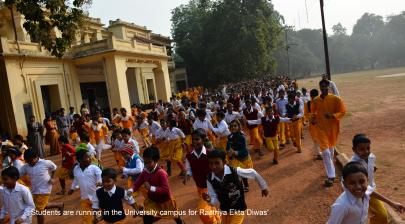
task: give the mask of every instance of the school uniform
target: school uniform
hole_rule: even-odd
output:
[[[203,194],[208,192],[207,185],[207,176],[210,172],[210,167],[209,169],[208,162],[207,151],[204,146],[199,154],[194,150],[186,155],[186,173],[188,176],[192,176],[194,180],[196,185],[199,198],[198,210],[202,210],[206,211],[202,214],[200,214],[200,220],[204,223],[211,224],[220,223],[220,217],[214,213],[213,212],[209,213],[209,211],[215,211],[216,208],[207,203],[203,198]],[[211,215],[203,215],[205,214],[213,214]]]
[[[263,134],[265,138],[265,144],[266,148],[270,151],[274,151],[274,160],[278,161],[279,155],[279,144],[277,132],[279,124],[281,123],[288,122],[291,120],[288,118],[283,118],[277,115],[274,115],[270,118],[267,116],[261,118],[261,119],[254,121],[248,121],[249,124],[254,124],[259,125],[260,123],[263,129]]]
[[[178,124],[178,128],[184,133],[185,137],[184,143],[189,147],[192,145],[192,137],[191,135],[193,131],[193,125],[192,121],[188,119],[183,119],[185,120],[179,120]]]
[[[70,178],[70,177],[72,174],[72,170],[75,163],[74,157],[75,155],[75,149],[71,146],[67,144],[66,144],[62,146],[62,166],[58,168],[56,172],[56,176],[60,179],[64,180]],[[67,154],[70,153],[71,155]]]
[[[156,133],[161,127],[159,123],[153,120],[152,123],[153,124],[148,125],[150,135],[152,136],[152,144],[156,144]]]
[[[149,147],[152,143],[151,142],[150,136],[149,125],[146,119],[145,119],[139,124],[138,125],[138,129],[142,139],[144,142],[145,146]]]
[[[131,188],[139,175],[140,175],[144,168],[144,164],[142,159],[141,158],[138,154],[134,153],[129,160],[130,161],[126,161],[125,166],[123,169],[123,175],[128,176],[128,180],[127,183],[129,188]]]
[[[243,133],[239,131],[240,132],[232,133],[228,136],[228,140],[227,144],[226,151],[228,151],[232,149],[237,152],[237,155],[232,157],[229,161],[229,165],[233,167],[249,168],[253,168],[253,163],[249,154],[247,147],[246,138]]]
[[[156,139],[158,140],[157,147],[159,148],[160,154],[160,159],[163,160],[170,160],[170,153],[169,149],[168,138],[169,128],[166,128],[164,131],[163,128],[160,128],[156,133]]]
[[[224,175],[222,178],[217,176],[212,172],[208,174],[207,179],[207,183],[208,193],[211,199],[209,203],[214,206],[220,203],[220,210],[230,213],[231,209],[233,211],[245,211],[247,207],[245,200],[243,186],[239,178],[248,178],[255,179],[258,183],[261,189],[262,190],[267,189],[267,185],[264,179],[253,169],[243,169],[239,167],[235,168],[224,165]],[[221,218],[223,224],[239,224],[243,223],[244,215],[223,215]]]
[[[28,188],[22,185],[17,182],[14,189],[9,189],[5,187],[2,189],[0,191],[2,203],[3,206],[0,213],[0,219],[5,219],[6,215],[8,215],[10,219],[9,223],[14,224],[17,219],[21,219],[24,221],[23,224],[32,224],[32,213],[34,212],[35,208],[34,202],[30,191]]]
[[[383,202],[373,197],[371,197],[369,203],[369,212],[374,215],[370,217],[370,224],[388,224],[388,214]],[[376,166],[375,167],[376,156],[372,153],[371,152],[367,160],[368,161],[366,161],[361,158],[356,154],[355,153],[351,159],[352,162],[360,162],[364,168],[366,168],[368,173],[369,187],[370,191],[375,191],[376,187],[375,180],[374,181],[375,176],[375,172]]]
[[[248,123],[247,127],[249,132],[250,140],[250,142],[253,146],[254,144],[254,149],[260,149],[262,144],[262,140],[259,134],[259,130],[257,125],[249,125]],[[243,114],[248,122],[250,120],[255,120],[259,119],[263,116],[261,112],[251,107],[252,108],[248,109],[247,108],[243,110]]]
[[[71,187],[72,190],[79,186],[80,190],[80,204],[82,211],[90,211],[97,208],[97,195],[96,197],[97,184],[101,184],[102,180],[101,175],[102,172],[100,168],[94,165],[90,165],[84,169],[81,168],[80,165],[76,165],[73,171],[74,177]],[[82,224],[91,224],[93,220],[93,215],[82,215]]]
[[[289,125],[290,135],[295,147],[297,147],[297,151],[301,153],[302,147],[302,138],[301,140],[302,134],[302,123],[301,118],[304,116],[302,104],[296,101],[292,104],[289,103],[286,105],[287,117],[291,119],[291,123],[289,123]],[[294,115],[297,119],[293,120],[292,119]]]
[[[103,212],[103,220],[107,223],[113,223],[115,224],[122,223],[126,216],[123,206],[123,201],[126,201],[130,205],[135,204],[135,200],[132,196],[128,196],[128,192],[124,188],[114,185],[112,189],[107,191],[103,187],[96,190],[97,200],[93,207],[97,209],[101,209]]]
[[[144,203],[144,211],[150,213],[148,214],[153,214],[153,212],[157,212],[157,217],[169,219],[177,218],[179,217],[172,214],[161,213],[161,211],[177,211],[177,206],[175,201],[172,197],[169,187],[168,175],[167,175],[166,171],[161,168],[156,164],[155,168],[151,171],[144,169],[140,176],[137,179],[134,184],[133,189],[134,192],[139,190],[145,182],[149,182],[151,186],[150,190],[147,193]]]
[[[200,128],[205,130],[207,133],[208,138],[213,142],[215,142],[215,137],[212,132],[213,126],[211,122],[206,118],[202,121],[200,119],[196,119],[194,122],[193,126],[194,130],[196,130]]]
[[[26,163],[20,170],[20,175],[23,176],[27,174],[30,178],[31,182],[31,190],[36,209],[36,210],[40,211],[44,210],[47,205],[49,201],[50,194],[52,189],[52,184],[49,183],[50,178],[51,180],[50,172],[56,171],[57,167],[53,162],[49,160],[39,159],[37,163],[33,167]]]
[[[184,138],[185,140],[185,136],[184,133],[178,128],[174,127],[172,128],[168,128],[167,136],[168,140],[168,150],[170,155],[169,160],[175,162],[182,162],[183,156],[183,151],[182,142]]]
[[[363,198],[357,198],[350,193],[345,187],[344,192],[340,195],[332,206],[331,214],[326,224],[366,224],[368,220],[368,212],[370,197],[372,191],[367,190]]]
[[[241,115],[240,117],[240,113],[233,111],[231,112],[233,113],[226,112],[225,115],[225,119],[224,117],[225,122],[229,125],[233,120],[237,120],[240,119]]]
[[[222,120],[213,128],[213,132],[217,135],[215,147],[224,150],[226,150],[226,148],[228,137],[231,134],[228,127],[227,123],[223,120]]]
[[[279,126],[278,131],[280,144],[284,145],[289,137],[289,134],[288,125],[284,123],[281,123]],[[287,112],[286,110],[286,106],[288,103],[288,102],[287,98],[279,99],[281,98],[277,99],[275,103],[277,107],[277,116],[278,114],[281,118],[282,117],[286,116]]]

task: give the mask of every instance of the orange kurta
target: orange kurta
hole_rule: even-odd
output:
[[[317,129],[316,125],[315,125],[310,122],[309,122],[308,129],[311,137],[316,143],[317,141]],[[305,102],[304,109],[304,116],[307,121],[310,121],[311,118],[313,114],[309,107],[313,103],[309,103],[310,101],[306,103]]]
[[[128,116],[128,115],[125,117],[121,117],[120,122],[123,128],[127,128],[131,130],[132,131],[133,126],[135,122],[134,121],[134,120],[132,116]]]
[[[310,109],[313,113],[313,117],[315,118],[317,131],[316,142],[318,142],[322,151],[328,148],[336,146],[340,129],[340,119],[346,114],[346,109],[343,102],[340,97],[330,94],[329,94],[323,98],[323,99],[319,96],[314,99]],[[326,119],[325,114],[332,113],[334,118],[330,119]]]

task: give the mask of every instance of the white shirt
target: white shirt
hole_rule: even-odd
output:
[[[262,120],[260,119],[256,120],[249,120],[247,121],[249,125],[258,125],[262,124]],[[279,122],[281,122],[290,123],[291,119],[289,118],[287,118],[279,117]],[[267,121],[271,121],[275,119],[274,114],[271,118],[271,120],[267,115],[266,120]]]
[[[213,127],[211,123],[208,119],[204,119],[202,122],[200,119],[196,119],[193,125],[194,130],[196,130],[200,128],[206,130],[204,131],[212,130],[213,128]]]
[[[374,181],[375,163],[376,157],[373,153],[370,153],[369,157],[368,155],[368,162],[367,162],[361,158],[356,154],[355,153],[351,159],[351,161],[360,162],[363,166],[363,167],[367,169],[369,182],[369,185],[372,191],[374,191],[376,187],[375,180]]]
[[[186,169],[186,173],[188,176],[192,176],[192,171],[190,163],[187,159],[186,157],[186,161],[185,165]],[[207,152],[205,147],[204,145],[199,155],[194,149],[192,152],[197,158],[200,158],[202,154],[205,154],[206,156]]]
[[[130,191],[125,190],[124,199],[129,205],[133,205],[135,202],[135,201]],[[117,188],[116,189],[116,185],[114,185],[112,189],[108,191],[104,190],[106,192],[107,192],[110,197],[112,197],[114,195]],[[93,208],[98,209],[99,209],[98,197],[97,199],[92,206]]]
[[[96,156],[97,153],[96,152],[95,147],[91,144],[89,143],[91,142],[87,143],[87,149],[89,156],[93,157],[91,156]]]
[[[20,172],[20,176],[24,176],[26,173],[30,177],[31,183],[31,190],[32,194],[50,194],[52,189],[52,184],[49,184],[50,178],[51,180],[50,172],[56,171],[57,167],[53,162],[49,160],[39,159],[37,163],[33,166],[26,164],[21,168]]]
[[[287,112],[286,110],[286,106],[288,103],[288,102],[287,98],[282,98],[284,99],[277,99],[276,102],[277,108],[279,112],[280,116],[284,116]]]
[[[257,173],[254,169],[245,169],[238,167],[237,166],[236,171],[238,176],[244,178],[255,179],[258,184],[259,185],[261,190],[264,190],[268,188],[267,185],[266,181],[261,177],[261,175]],[[213,205],[217,205],[219,202],[218,197],[211,183],[207,180],[207,185],[208,193],[211,198],[210,204]],[[224,176],[232,173],[229,166],[228,165],[224,165]],[[213,173],[212,174],[212,180],[216,179],[221,182],[223,181],[223,176],[222,178],[218,177]]]
[[[113,146],[115,150],[118,150],[122,148],[124,144],[124,141],[123,140],[115,139],[113,143]]]
[[[76,186],[79,186],[81,199],[88,199],[92,202],[93,206],[94,209],[98,204],[97,195],[96,197],[97,184],[101,184],[102,180],[101,175],[102,172],[100,168],[94,165],[90,165],[83,170],[80,167],[80,165],[76,165],[73,171],[74,177],[74,179],[71,186],[71,189],[75,189]]]
[[[133,145],[134,149],[134,153],[139,154],[140,152],[139,145],[137,141],[132,138],[131,137],[128,141],[129,144]]]
[[[35,208],[32,196],[30,190],[26,187],[22,185],[17,182],[15,187],[11,191],[7,188],[0,189],[2,196],[2,201],[3,207],[0,214],[0,219],[4,219],[7,213],[10,217],[10,223],[14,224],[16,220],[20,218],[24,220],[24,224],[32,224],[32,214]]]
[[[232,113],[227,112],[226,114],[225,112],[225,116],[224,120],[225,120],[227,124],[229,124],[234,120],[240,119],[240,117],[241,117],[239,113],[235,111],[232,111]]]
[[[136,167],[134,168],[125,168],[124,166],[123,170],[123,174],[126,175],[134,175],[139,174],[143,171],[144,167],[144,164],[142,160],[141,159],[137,159],[136,162]],[[134,158],[137,154],[133,154],[132,157],[133,160]]]
[[[167,136],[168,140],[175,140],[179,138],[185,139],[183,138],[185,138],[185,134],[178,128],[174,127],[172,129],[168,128],[169,132],[168,130]]]
[[[226,136],[230,135],[230,131],[229,131],[227,123],[223,120],[222,120],[215,126],[217,126],[215,129],[215,127],[212,129],[215,134],[219,137],[228,137]]]
[[[152,124],[147,127],[149,127],[149,131],[152,136],[156,136],[156,133],[161,127],[159,123],[155,121],[152,121]]]
[[[369,203],[371,191],[367,190],[364,198],[357,198],[350,193],[346,188],[345,191],[340,195],[332,206],[331,213],[327,224],[366,224],[368,220],[368,213]]]
[[[167,140],[168,138],[169,128],[166,128],[164,131],[163,128],[160,128],[156,133],[156,138],[162,140]]]
[[[333,94],[340,97],[340,95],[337,87],[335,83],[334,82],[329,80],[329,89],[331,90],[332,94]]]
[[[259,104],[255,102],[254,106],[253,104],[252,107],[253,108],[259,111],[260,113],[262,111],[260,105]],[[244,102],[241,108],[241,110],[242,110],[246,109],[246,105]]]
[[[17,160],[13,161],[12,166],[18,169],[19,171],[20,172],[21,172],[21,168],[25,165],[25,163],[19,159],[15,159]]]

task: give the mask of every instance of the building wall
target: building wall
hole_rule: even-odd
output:
[[[43,60],[36,58],[29,58],[22,60],[21,57],[7,57],[5,60],[5,67],[7,74],[7,80],[10,87],[9,90],[11,105],[14,117],[13,122],[17,124],[12,132],[22,134],[23,136],[27,134],[26,119],[27,116],[24,111],[24,104],[32,104],[32,112],[36,117],[39,122],[45,119],[45,112],[43,92],[41,89],[42,86],[48,86],[49,94],[51,101],[50,105],[53,111],[59,107],[68,108],[71,106],[78,106],[81,102],[81,96],[80,92],[75,92],[72,90],[80,88],[74,73],[67,72],[65,67],[69,67],[69,64],[60,60]]]

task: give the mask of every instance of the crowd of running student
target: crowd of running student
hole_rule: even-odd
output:
[[[172,175],[172,165],[177,165],[185,185],[193,177],[199,197],[198,212],[203,223],[243,223],[246,208],[245,193],[249,191],[248,179],[254,179],[260,187],[262,196],[269,195],[267,183],[254,169],[248,146],[252,145],[253,152],[259,158],[263,156],[262,146],[274,153],[272,163],[276,166],[280,161],[280,151],[291,143],[298,154],[302,152],[303,127],[307,126],[313,142],[314,158],[323,160],[327,177],[324,184],[329,188],[335,182],[335,171],[333,158],[339,132],[339,123],[345,112],[345,107],[334,83],[323,78],[319,83],[320,91],[313,89],[308,93],[306,89],[299,90],[297,82],[282,76],[274,78],[246,81],[221,87],[210,94],[202,88],[195,88],[179,93],[167,103],[157,102],[152,109],[144,111],[134,104],[129,113],[125,108],[114,109],[111,119],[104,118],[97,107],[90,109],[83,105],[78,115],[72,107],[67,116],[62,108],[55,117],[47,117],[43,124],[35,121],[35,117],[31,117],[28,140],[31,150],[24,144],[22,136],[16,136],[13,141],[7,140],[2,141],[2,178],[0,223],[30,223],[34,209],[38,224],[45,223],[43,210],[56,208],[63,212],[64,203],[50,203],[49,199],[56,177],[61,187],[57,195],[73,194],[74,190],[80,191],[80,208],[82,212],[82,223],[95,223],[102,220],[106,223],[125,223],[124,200],[142,215],[144,223],[151,223],[160,219],[174,219],[177,224],[183,222],[170,189],[168,176]],[[343,180],[344,192],[333,205],[328,223],[366,223],[370,211],[370,223],[388,223],[388,216],[383,201],[403,213],[404,208],[401,204],[393,202],[375,191],[375,155],[370,152],[370,138],[360,133],[353,138],[354,155],[351,162],[343,168]],[[61,153],[63,163],[58,168],[52,161],[44,159],[45,155],[42,139],[43,126],[47,129],[45,143],[50,145],[52,155]],[[103,162],[109,158],[101,156],[105,150],[112,150],[118,169],[102,168]],[[116,182],[119,175],[127,179],[127,186],[117,186]],[[138,205],[135,200],[141,193],[146,199]],[[71,186],[66,188],[67,179],[73,179]]]

